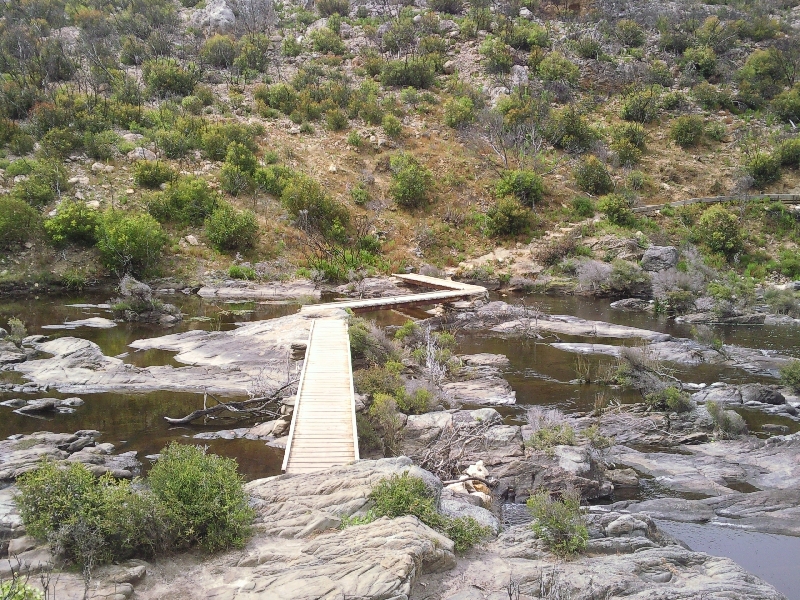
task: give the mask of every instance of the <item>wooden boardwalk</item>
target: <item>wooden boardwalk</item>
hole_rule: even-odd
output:
[[[301,374],[293,416],[282,468],[287,473],[305,473],[342,465],[359,459],[355,414],[355,403],[347,322],[339,319],[315,319],[312,323],[303,369]]]

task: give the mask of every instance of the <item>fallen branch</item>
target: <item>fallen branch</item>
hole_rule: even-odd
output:
[[[466,481],[477,481],[485,485],[489,488],[491,488],[497,485],[497,481],[493,481],[491,482],[482,478],[474,476],[471,476],[460,479],[443,481],[443,485],[448,485],[465,482]]]
[[[238,402],[232,402],[226,403],[216,400],[220,403],[210,408],[199,409],[181,418],[177,418],[163,417],[166,421],[172,424],[187,424],[201,417],[217,413],[225,410],[233,412],[253,411],[252,405],[263,404],[276,400],[281,392],[297,383],[297,379],[290,381],[278,388],[269,395]]]

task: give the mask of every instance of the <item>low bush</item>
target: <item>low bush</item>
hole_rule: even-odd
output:
[[[349,16],[349,0],[316,0],[315,5],[317,10],[322,17],[329,17],[335,14],[343,16]]]
[[[392,60],[385,64],[381,72],[381,82],[386,86],[412,87],[418,89],[422,89],[431,87],[435,80],[435,71],[433,63],[424,57],[417,57],[404,60]]]
[[[109,210],[103,214],[97,229],[98,235],[97,245],[103,265],[119,276],[127,274],[140,277],[152,272],[161,259],[163,249],[167,242],[167,237],[159,223],[150,214]]]
[[[83,137],[83,146],[88,156],[99,161],[106,161],[112,159],[118,152],[116,146],[120,139],[118,135],[112,131],[106,130],[98,132],[86,132]]]
[[[531,225],[531,213],[529,209],[521,204],[516,198],[506,198],[500,198],[487,212],[487,226],[488,232],[492,237],[509,236],[515,236],[527,232]]]
[[[775,154],[781,166],[796,168],[800,167],[800,138],[790,138],[782,141],[775,150]]]
[[[483,57],[485,69],[490,73],[506,73],[510,72],[513,62],[513,57],[511,53],[511,49],[502,39],[495,37],[490,37],[483,42],[478,50]]]
[[[233,164],[225,164],[221,168],[219,177],[220,183],[220,188],[225,192],[233,196],[237,196],[252,191],[254,184],[253,178],[249,174]]]
[[[383,330],[367,320],[354,317],[350,319],[349,334],[351,352],[352,358],[365,360],[368,364],[381,367],[389,361],[395,361],[399,359],[399,350],[391,339],[387,337]],[[370,388],[369,393],[375,392],[374,384],[368,381],[370,377],[377,377],[377,371],[359,370],[357,380],[357,387],[361,393],[367,393],[366,388]],[[393,393],[400,383],[396,372],[386,372],[386,378],[394,382],[389,393]]]
[[[70,243],[82,244],[92,246],[97,240],[97,232],[101,219],[101,215],[97,210],[87,207],[85,202],[77,200],[64,200],[58,205],[56,215],[45,220],[44,229],[54,244],[59,245]]]
[[[614,184],[610,174],[605,165],[595,155],[591,155],[580,160],[573,172],[578,187],[585,192],[595,195],[600,195],[605,194],[613,190]]]
[[[599,210],[604,213],[606,217],[610,222],[623,227],[629,227],[635,224],[635,216],[631,209],[631,202],[626,198],[618,194],[611,194],[602,197],[598,203]]]
[[[628,19],[621,19],[616,24],[614,30],[614,35],[621,44],[631,47],[639,47],[645,44],[646,38],[645,32],[639,24],[632,20]]]
[[[575,196],[571,202],[571,207],[576,216],[583,218],[592,218],[595,214],[595,205],[591,198],[584,196]]]
[[[560,81],[572,85],[576,84],[580,75],[580,69],[574,62],[569,60],[560,52],[554,51],[548,53],[541,61],[537,67],[537,71],[540,77],[545,81]]]
[[[177,174],[168,164],[159,161],[139,160],[134,166],[134,180],[137,185],[148,188],[154,189],[159,187],[163,184],[174,180]]]
[[[28,161],[30,169],[27,180],[17,182],[12,189],[11,196],[17,199],[22,200],[35,207],[39,207],[49,204],[55,200],[56,196],[67,189],[67,183],[66,170],[60,162],[49,160]]]
[[[251,267],[247,267],[239,265],[231,265],[228,270],[228,276],[233,279],[246,280],[253,280],[257,279],[257,274],[255,270]]]
[[[692,90],[692,95],[696,102],[706,110],[717,110],[724,109],[731,110],[735,108],[734,99],[730,91],[726,88],[718,88],[704,81],[696,85]]]
[[[392,197],[400,206],[408,208],[415,208],[420,206],[429,199],[433,188],[433,177],[430,171],[416,159],[413,155],[403,152],[391,157],[390,164],[392,181],[389,190]]]
[[[780,374],[781,382],[795,393],[800,393],[800,360],[792,360],[790,363],[780,369]]]
[[[148,474],[148,481],[154,494],[167,509],[176,529],[177,545],[181,547],[198,546],[207,551],[214,551],[232,547],[241,547],[247,539],[254,513],[248,504],[248,499],[244,490],[242,477],[238,474],[236,461],[207,453],[202,447],[173,443],[161,452],[159,459]]]
[[[623,120],[628,121],[642,123],[649,123],[654,121],[658,116],[658,112],[660,105],[660,94],[655,87],[644,90],[641,90],[630,93],[623,99],[620,116]]]
[[[723,438],[731,438],[747,433],[747,426],[743,418],[736,411],[724,409],[724,404],[713,401],[708,401],[705,405],[714,425],[716,434]]]
[[[398,138],[402,132],[402,123],[397,117],[391,114],[386,114],[382,119],[382,127],[385,134],[391,138]]]
[[[683,54],[683,61],[684,66],[689,66],[695,69],[701,75],[706,78],[713,76],[716,72],[717,64],[717,56],[713,49],[708,46],[701,46],[697,47],[691,47],[686,49]]]
[[[645,297],[649,296],[651,289],[651,276],[645,271],[643,271],[639,265],[632,262],[620,259],[615,259],[612,263],[612,268],[606,282],[601,285],[604,291],[615,297]]]
[[[526,445],[537,450],[546,451],[551,451],[556,445],[575,445],[576,441],[576,434],[574,429],[571,425],[564,423],[553,423],[555,424],[543,425],[536,429],[532,435],[525,442]]]
[[[340,131],[346,129],[348,125],[348,119],[346,114],[339,108],[327,111],[325,117],[327,128],[331,131]]]
[[[704,123],[701,117],[694,115],[688,116],[681,116],[673,120],[669,133],[670,139],[681,148],[685,148],[697,145],[702,139],[704,132]]]
[[[743,243],[739,219],[732,213],[719,205],[714,205],[705,210],[698,220],[693,232],[696,240],[706,245],[711,251],[720,253],[729,257],[740,251]]]
[[[777,156],[763,152],[757,152],[746,162],[746,170],[753,180],[753,186],[762,191],[769,184],[779,181],[781,177],[781,167],[779,158]]]
[[[770,106],[772,111],[784,122],[796,122],[800,121],[800,86],[796,86],[791,89],[782,92],[774,98]]]
[[[200,51],[200,55],[203,60],[213,66],[220,68],[227,68],[232,65],[237,54],[235,42],[230,36],[215,34],[206,40]]]
[[[464,5],[463,0],[432,0],[428,3],[428,7],[432,10],[452,15],[458,15],[462,13],[464,9]]]
[[[142,76],[151,95],[161,97],[166,97],[171,95],[182,96],[190,95],[200,78],[200,70],[193,64],[189,63],[184,67],[176,59],[161,58],[145,61],[142,66]]]
[[[205,180],[194,176],[185,176],[169,184],[166,190],[153,196],[148,203],[148,212],[160,222],[173,222],[185,225],[200,225],[213,211],[220,201],[219,194],[211,188]]]
[[[545,125],[545,136],[555,147],[563,149],[569,152],[584,152],[590,149],[599,138],[599,134],[594,128],[590,126],[586,118],[576,106],[571,105],[551,114]]]
[[[8,250],[19,244],[25,243],[33,233],[39,219],[39,213],[27,203],[22,200],[7,196],[0,196],[0,249]]]
[[[560,499],[554,499],[548,490],[539,491],[530,497],[527,502],[527,506],[534,519],[531,527],[535,533],[555,554],[563,556],[571,555],[583,551],[586,547],[589,535],[585,520],[580,512],[580,493],[572,487],[562,492]]]
[[[24,582],[22,578],[16,577],[8,581],[0,582],[0,599],[5,600],[45,600],[42,592]]]
[[[248,210],[238,210],[226,202],[221,202],[205,220],[205,233],[212,246],[221,251],[244,251],[250,249],[256,244],[259,234],[259,227],[255,214]]]
[[[647,406],[652,410],[676,412],[680,413],[689,411],[693,408],[693,404],[690,395],[674,386],[670,386],[662,390],[647,394],[644,399]]]
[[[345,46],[343,41],[339,35],[327,27],[322,27],[311,32],[310,37],[312,43],[312,47],[315,52],[326,54],[342,55],[345,51]]]
[[[516,199],[524,205],[528,205],[532,208],[543,199],[545,190],[543,178],[535,172],[530,170],[509,170],[504,172],[495,187],[496,194],[500,197],[512,197]]]
[[[313,229],[328,237],[334,232],[334,227],[345,228],[349,225],[349,212],[345,206],[331,198],[317,181],[308,176],[301,174],[296,174],[288,180],[281,194],[281,201],[284,207],[300,226]]]

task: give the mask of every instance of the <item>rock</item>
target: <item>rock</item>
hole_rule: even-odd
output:
[[[225,287],[201,287],[197,292],[200,297],[207,298],[235,299],[240,298],[281,300],[302,298],[306,297],[317,298],[321,297],[321,292],[313,283],[307,280],[297,280],[295,281],[283,282],[277,281],[262,285],[249,282],[241,282]]]
[[[519,13],[520,17],[528,20],[532,20],[534,17],[533,13],[526,7],[521,7]]]
[[[8,331],[0,327],[0,340],[1,340],[7,337],[8,335]]]
[[[514,65],[511,69],[511,83],[512,89],[527,86],[530,80],[529,71],[528,67],[523,65]]]
[[[747,384],[741,386],[739,390],[743,403],[755,402],[760,403],[774,405],[781,405],[786,403],[785,397],[778,391],[769,387],[759,384]]]
[[[8,547],[8,556],[11,557],[15,556],[27,551],[35,549],[39,544],[35,538],[26,535],[21,537],[10,540]]]
[[[71,330],[83,327],[102,329],[108,329],[116,327],[116,323],[112,320],[100,317],[91,317],[86,319],[81,319],[73,321],[69,321],[59,324],[45,325],[41,326],[42,329],[63,330]]]
[[[460,501],[452,497],[443,497],[441,503],[440,509],[442,513],[453,518],[466,517],[472,517],[482,526],[490,528],[493,533],[497,534],[501,528],[500,523],[496,516],[486,509],[469,503]]]
[[[650,301],[637,298],[627,298],[610,303],[611,308],[622,310],[643,312],[652,310],[653,306]]]
[[[199,241],[194,235],[188,235],[183,239],[191,246],[198,246],[200,242]]]
[[[453,74],[456,70],[456,65],[455,61],[451,60],[449,60],[444,63],[443,68],[444,73],[449,75]]]
[[[475,404],[508,405],[516,403],[516,394],[506,380],[501,377],[489,376],[478,379],[445,383],[442,388],[451,404]]]
[[[236,19],[234,12],[225,0],[210,0],[203,9],[196,10],[191,16],[189,21],[193,26],[206,28],[212,32],[226,33],[232,30]]]
[[[470,412],[472,419],[478,422],[498,422],[502,421],[502,417],[498,411],[492,408],[482,408]]]
[[[640,263],[643,270],[651,272],[659,272],[673,267],[677,264],[679,256],[678,249],[673,246],[650,246],[644,253]]]
[[[127,154],[127,158],[130,160],[145,160],[152,161],[157,160],[157,155],[152,151],[146,148],[142,147],[136,147]]]
[[[115,171],[115,167],[112,165],[107,165],[100,162],[96,162],[91,165],[91,171],[97,173],[111,173]]]
[[[615,487],[638,487],[639,481],[637,474],[633,469],[627,468],[623,468],[608,470],[606,474]]]

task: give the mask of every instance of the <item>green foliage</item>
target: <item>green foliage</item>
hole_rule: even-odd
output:
[[[524,205],[529,205],[533,207],[538,203],[542,201],[544,196],[544,182],[542,177],[533,171],[529,170],[506,170],[496,184],[495,191],[498,197],[512,197],[516,199]]]
[[[297,220],[300,225],[312,228],[328,236],[333,232],[334,226],[345,227],[349,225],[349,213],[346,207],[331,198],[317,181],[303,174],[297,174],[289,179],[281,194],[281,202],[292,217]]]
[[[261,73],[265,73],[269,65],[269,52],[271,43],[268,37],[264,33],[259,33],[241,38],[237,47],[237,55],[233,64],[241,70],[249,69]]]
[[[87,207],[85,202],[77,200],[64,200],[58,205],[56,215],[45,220],[44,229],[55,245],[62,245],[68,242],[92,246],[97,240],[97,229],[101,220],[101,215],[97,210]]]
[[[399,353],[394,343],[388,339],[383,331],[370,322],[360,318],[353,317],[350,321],[349,330],[350,349],[352,357],[364,360],[376,368],[358,371],[356,386],[362,393],[374,393],[378,390],[387,391],[392,394],[400,385],[397,369],[384,370],[380,367],[388,362],[399,359]],[[392,383],[387,387],[375,383],[383,378]]]
[[[589,535],[585,521],[580,511],[580,495],[574,488],[563,491],[560,499],[553,499],[549,491],[545,490],[540,491],[530,497],[527,502],[527,506],[534,519],[532,528],[536,534],[555,554],[565,556],[579,553],[585,549]]]
[[[326,124],[328,129],[332,131],[340,131],[348,127],[348,122],[347,115],[340,109],[336,108],[328,111],[326,114]]]
[[[335,14],[343,16],[349,16],[349,4],[348,0],[316,0],[315,5],[317,10],[322,17],[329,17]]]
[[[694,115],[681,116],[673,120],[670,127],[669,136],[672,141],[682,148],[694,146],[700,142],[703,136],[704,130],[704,123],[701,117]]]
[[[584,196],[575,196],[571,202],[571,207],[576,216],[583,218],[592,218],[595,214],[595,205],[591,198]]]
[[[83,137],[83,146],[88,156],[96,160],[103,161],[109,160],[117,154],[117,150],[116,146],[120,139],[115,132],[106,130],[99,132],[86,132]]]
[[[281,55],[289,57],[297,57],[302,53],[303,49],[302,44],[295,38],[291,36],[284,37],[281,47]]]
[[[526,445],[537,450],[546,451],[551,451],[556,445],[575,445],[576,441],[576,436],[574,428],[568,424],[559,424],[543,425],[536,430],[531,437],[526,440]]]
[[[249,174],[238,167],[234,165],[225,163],[220,171],[220,188],[225,192],[234,196],[237,196],[252,190],[253,186],[253,181]]]
[[[586,118],[575,105],[570,105],[552,114],[546,123],[545,134],[548,140],[556,147],[571,152],[584,152],[590,149],[599,137],[598,132],[588,124]]]
[[[55,201],[56,194],[66,189],[67,183],[65,170],[62,164],[52,161],[37,160],[32,162],[32,167],[27,179],[16,183],[12,189],[11,197],[22,200],[35,207],[40,207]]]
[[[249,126],[238,123],[215,123],[208,128],[201,138],[201,146],[205,155],[212,160],[223,160],[227,155],[229,146],[235,142],[243,145],[252,152],[256,151],[258,147],[255,141],[255,136],[264,130],[258,126]]]
[[[431,87],[435,80],[435,71],[433,63],[425,57],[410,57],[404,60],[392,60],[387,62],[384,66],[381,72],[381,82],[386,86],[412,87],[418,89],[423,89]]]
[[[796,122],[800,121],[800,86],[795,86],[789,90],[783,91],[774,98],[770,106],[772,111],[784,122]]]
[[[372,511],[377,519],[383,516],[394,518],[409,515],[415,516],[422,522],[453,540],[456,552],[464,552],[491,533],[489,529],[481,526],[471,517],[448,518],[437,511],[435,494],[421,478],[411,476],[406,472],[400,475],[395,474],[388,478],[382,480],[373,488],[369,498],[373,504]]]
[[[160,222],[174,222],[185,225],[200,225],[215,208],[219,202],[219,194],[211,188],[205,180],[194,176],[184,176],[169,184],[166,190],[153,196],[148,203],[148,212]]]
[[[759,106],[764,99],[769,100],[781,91],[786,80],[780,54],[771,49],[767,50],[758,49],[754,51],[747,59],[744,65],[737,74],[740,90],[740,96],[745,98],[748,104],[752,106]]]
[[[671,386],[658,391],[652,392],[646,395],[644,399],[647,406],[653,410],[674,412],[681,413],[690,411],[693,407],[693,404],[690,395],[676,387]]]
[[[428,4],[428,6],[431,10],[452,15],[457,15],[461,14],[464,8],[463,0],[431,0]]]
[[[761,152],[757,152],[747,161],[746,170],[753,179],[753,185],[758,189],[763,189],[768,185],[781,179],[781,162],[777,156]]]
[[[743,418],[736,412],[732,410],[726,410],[723,404],[713,401],[708,401],[705,405],[715,427],[715,431],[720,437],[727,438],[731,438],[747,433],[747,427]]]
[[[694,229],[694,237],[700,242],[706,245],[711,251],[720,253],[730,257],[742,249],[742,234],[738,217],[720,205],[714,205],[705,210],[699,219]]]
[[[625,197],[618,194],[611,194],[602,197],[598,203],[599,210],[602,211],[610,222],[620,226],[627,227],[634,225],[635,221],[634,213],[632,212],[630,201]]]
[[[531,214],[529,209],[521,204],[516,198],[502,197],[487,211],[487,226],[488,232],[492,237],[509,236],[516,236],[529,230],[531,223]]]
[[[33,233],[39,220],[39,213],[26,202],[6,195],[0,197],[0,250],[8,250],[19,244],[25,243]]]
[[[193,88],[200,78],[200,70],[193,64],[189,63],[184,67],[176,59],[161,58],[145,61],[142,66],[142,75],[151,95],[161,97],[165,97],[173,95],[180,96],[186,96],[192,93]]]
[[[513,64],[513,58],[510,47],[501,39],[496,37],[489,37],[481,45],[479,49],[480,54],[484,57],[484,63],[486,70],[490,73],[509,73]]]
[[[398,138],[402,132],[402,125],[400,120],[395,116],[391,114],[385,114],[382,120],[382,127],[386,135],[391,138]]]
[[[774,154],[777,158],[781,166],[784,166],[796,169],[796,168],[800,167],[800,138],[791,138],[782,141],[775,150]]]
[[[395,201],[401,206],[408,208],[419,207],[429,199],[433,186],[433,178],[431,172],[412,155],[404,152],[391,156],[390,163],[392,181],[389,191]]]
[[[704,81],[693,87],[691,94],[696,102],[706,110],[718,110],[723,109],[732,110],[735,108],[734,99],[729,89],[725,87],[719,88]]]
[[[163,506],[149,492],[136,492],[130,481],[113,479],[109,473],[97,479],[82,463],[71,463],[65,468],[46,460],[38,468],[19,477],[17,483],[20,493],[16,501],[28,534],[40,539],[47,539],[71,561],[91,567],[96,564],[125,559],[133,556],[150,557],[168,546],[170,523]]]
[[[591,155],[580,160],[573,172],[576,182],[579,188],[584,191],[594,195],[601,195],[609,192],[614,189],[614,184],[610,174],[604,164],[595,155]]]
[[[256,244],[259,234],[259,227],[255,214],[249,210],[238,210],[227,202],[220,202],[210,215],[205,219],[205,233],[212,246],[221,251],[244,251],[250,249]]]
[[[370,198],[369,192],[363,184],[359,184],[352,188],[350,192],[351,199],[356,205],[361,206],[365,206],[369,202]]]
[[[707,78],[713,76],[716,72],[716,54],[713,49],[708,46],[686,48],[683,54],[683,62],[684,66],[690,66],[696,70],[700,75]]]
[[[227,68],[231,66],[236,56],[236,48],[234,40],[229,36],[215,34],[206,40],[201,49],[200,55],[203,60],[215,67],[222,68]]]
[[[620,115],[623,120],[641,123],[649,123],[655,121],[658,116],[658,112],[660,103],[660,94],[657,87],[653,86],[644,90],[635,91],[626,95],[622,103],[621,111]]]
[[[35,588],[26,584],[18,578],[7,581],[0,582],[0,599],[5,600],[44,600],[43,594]]]
[[[780,369],[780,375],[782,384],[790,388],[795,393],[800,393],[800,360],[792,360],[790,363]]]
[[[612,295],[618,297],[640,297],[649,293],[651,281],[650,275],[641,269],[637,264],[621,259],[615,259],[612,263],[612,270],[608,277],[607,281],[603,283],[603,288]]]
[[[243,487],[243,480],[237,471],[237,464],[234,460],[209,454],[201,447],[173,443],[161,452],[160,457],[149,473],[148,480],[153,492],[167,509],[175,525],[178,545],[185,547],[197,544],[206,551],[212,551],[243,546],[248,536],[254,512],[248,505],[248,499]]]
[[[326,54],[331,54],[340,55],[344,54],[345,50],[344,42],[339,35],[327,27],[322,27],[311,32],[310,37],[314,51]]]
[[[103,265],[118,275],[130,274],[139,277],[150,273],[160,261],[167,237],[159,224],[150,214],[109,210],[102,215],[98,229],[98,238],[97,245]]]
[[[134,166],[134,180],[137,185],[148,188],[154,189],[160,187],[161,184],[173,181],[177,175],[173,169],[166,163],[159,161],[138,160]]]
[[[580,69],[574,62],[569,60],[560,52],[554,51],[547,54],[540,62],[537,69],[539,76],[546,81],[559,81],[574,85],[576,84],[580,75]]]
[[[621,19],[616,24],[614,30],[614,35],[623,45],[631,47],[641,47],[645,42],[646,38],[644,30],[634,21],[627,19]]]

